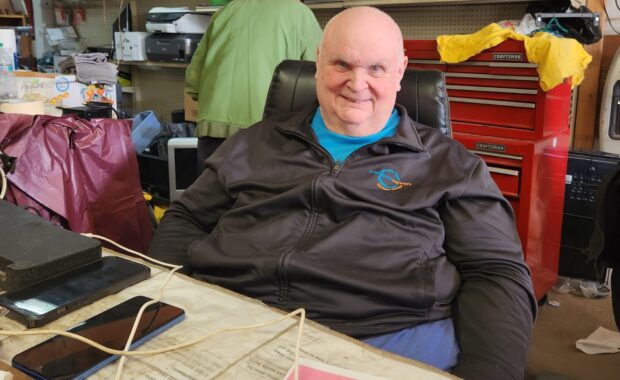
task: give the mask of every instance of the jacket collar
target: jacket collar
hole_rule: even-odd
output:
[[[400,115],[400,121],[395,136],[383,139],[376,143],[389,144],[393,144],[406,147],[414,151],[421,152],[426,150],[420,139],[416,122],[409,118],[405,108],[399,104],[395,105]],[[311,126],[311,121],[318,104],[316,104],[311,107],[308,107],[296,113],[291,117],[284,120],[280,120],[276,122],[276,128],[286,133],[296,135],[313,142],[318,143]]]

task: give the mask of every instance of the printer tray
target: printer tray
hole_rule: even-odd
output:
[[[54,225],[40,217],[32,214],[20,207],[0,199],[0,291],[9,291],[21,288],[34,283],[100,259],[102,250],[100,242]]]

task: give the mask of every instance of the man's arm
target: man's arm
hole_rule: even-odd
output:
[[[206,237],[217,223],[221,215],[232,207],[233,199],[228,193],[217,172],[218,162],[221,155],[216,154],[207,162],[208,166],[199,178],[183,193],[181,197],[168,208],[156,230],[148,252],[149,256],[166,262],[183,265],[182,273],[191,274],[187,252],[188,247],[196,240]]]
[[[473,169],[468,183],[461,196],[448,200],[440,209],[446,231],[445,248],[449,259],[457,268],[461,276],[462,284],[454,302],[453,316],[457,338],[461,351],[454,373],[466,379],[523,379],[530,339],[537,308],[536,300],[533,294],[530,273],[523,259],[522,248],[515,228],[514,217],[510,204],[504,199],[489,173],[483,161],[479,161]]]

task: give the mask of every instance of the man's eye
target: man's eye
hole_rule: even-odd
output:
[[[370,71],[374,73],[380,73],[384,71],[384,68],[380,65],[374,65],[370,66]]]

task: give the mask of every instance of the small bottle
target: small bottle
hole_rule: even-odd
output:
[[[6,48],[4,48],[2,43],[0,43],[0,99],[8,99],[17,98],[17,82],[14,73],[14,61],[13,57]]]

